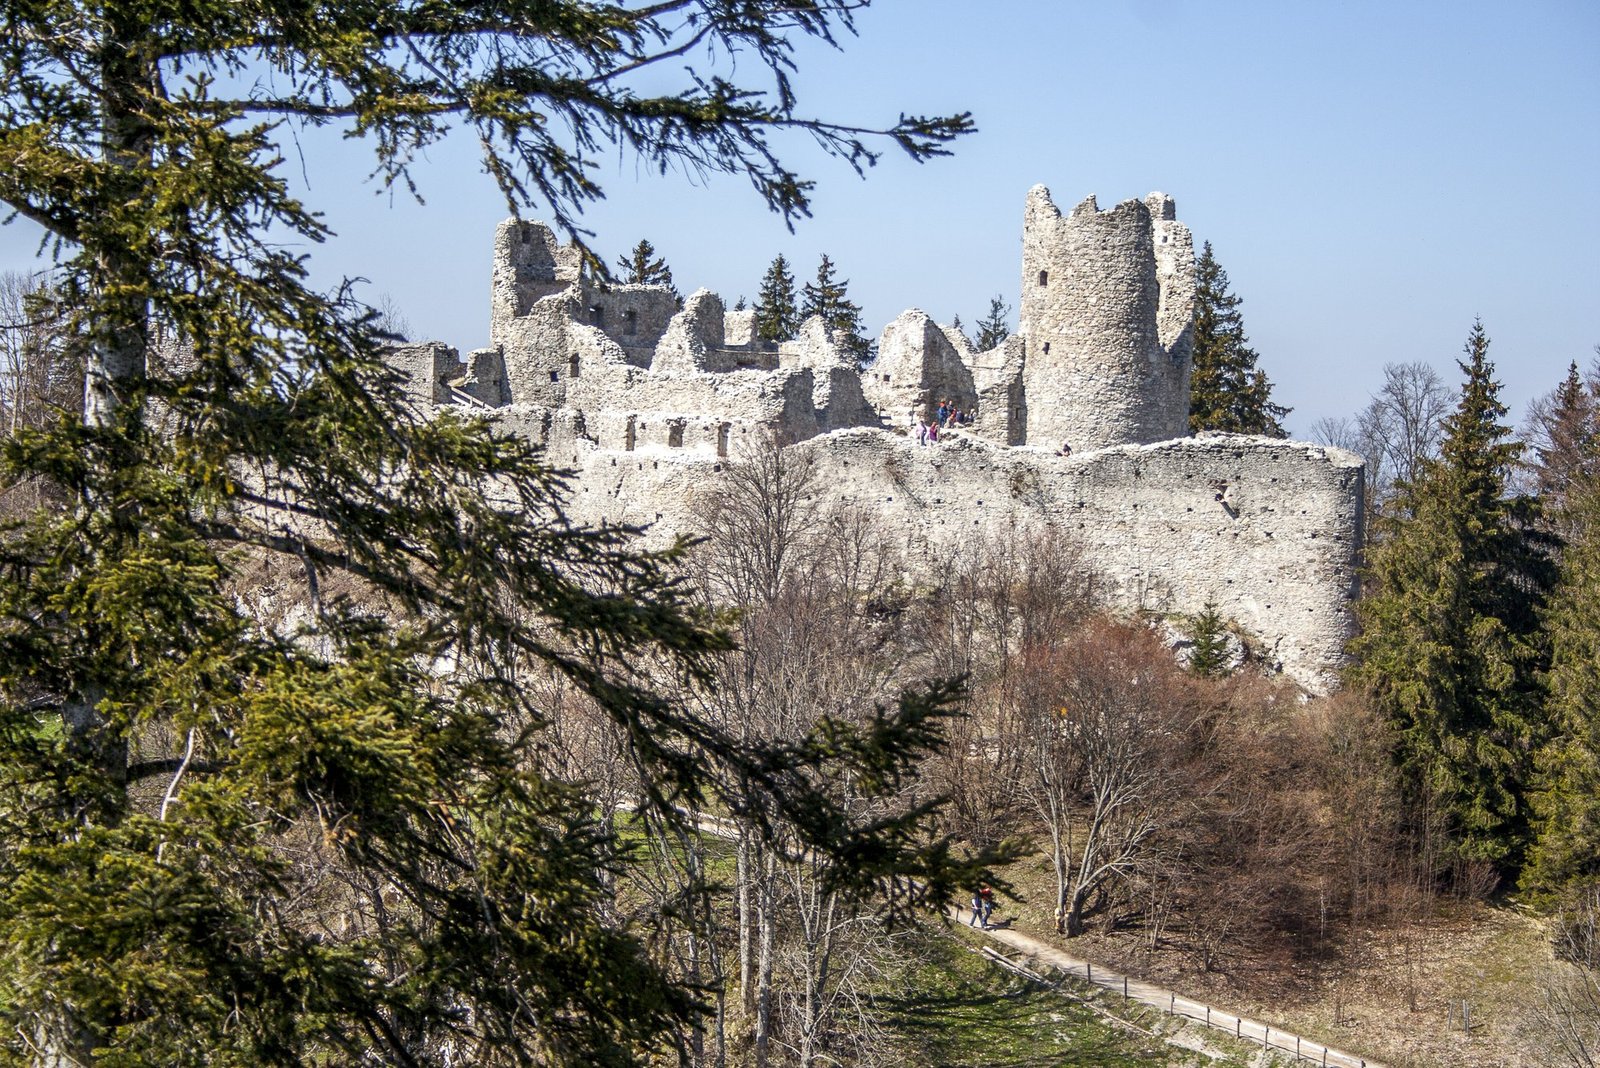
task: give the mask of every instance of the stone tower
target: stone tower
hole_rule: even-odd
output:
[[[1156,442],[1186,436],[1195,283],[1192,238],[1187,228],[1176,220],[1173,198],[1157,193],[1101,211],[1092,195],[1063,217],[1043,185],[1030,189],[1025,206],[1020,331],[1027,339],[1022,381],[1026,397],[1026,442],[1031,445],[1057,448],[1067,442],[1075,452],[1120,444]]]
[[[498,225],[494,238],[491,291],[491,341],[502,345],[506,329],[514,319],[527,314],[536,300],[562,291],[580,279],[581,261],[576,247],[559,243],[553,231],[543,222],[508,219]]]

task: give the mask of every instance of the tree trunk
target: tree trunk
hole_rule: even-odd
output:
[[[741,825],[737,842],[736,863],[736,897],[739,929],[738,934],[739,976],[741,1002],[746,1014],[752,1013],[755,1006],[753,919],[752,914],[752,849],[748,830]]]
[[[1078,937],[1084,932],[1083,914],[1086,901],[1092,887],[1085,885],[1076,886],[1071,895],[1065,920],[1065,932],[1068,937]]]
[[[772,989],[775,949],[775,904],[772,890],[774,881],[773,861],[770,855],[764,858],[760,882],[757,889],[758,907],[758,949],[754,1040],[755,1068],[767,1068],[772,1019]]]
[[[1052,819],[1051,826],[1052,848],[1052,859],[1056,883],[1056,895],[1055,922],[1058,933],[1065,933],[1069,870],[1069,859],[1066,854],[1066,843],[1057,822]]]

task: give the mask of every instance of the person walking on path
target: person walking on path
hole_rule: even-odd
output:
[[[987,921],[984,915],[984,901],[981,890],[974,892],[971,903],[972,916],[969,922],[969,927],[975,927],[982,923],[984,929],[987,929]]]

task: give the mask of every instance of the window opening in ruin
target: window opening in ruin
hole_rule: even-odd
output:
[[[569,363],[569,377],[577,380],[580,376],[580,359],[579,354],[575,353],[571,355]]]
[[[625,432],[625,451],[634,451],[636,444],[636,420],[634,416],[629,416],[626,423]]]
[[[727,459],[729,452],[731,424],[724,423],[719,425],[717,433],[717,457]]]
[[[684,443],[684,423],[681,421],[675,421],[669,424],[668,441],[668,447],[681,448]]]
[[[602,306],[598,305],[594,305],[589,309],[591,320],[591,324],[597,327],[603,326],[604,322],[604,310]]]
[[[529,244],[531,241],[531,230],[525,227],[521,231],[521,244]]]
[[[559,372],[555,370],[550,370],[549,375],[550,380],[552,383],[559,381]]]
[[[1048,285],[1048,270],[1040,270],[1038,277],[1038,285],[1044,287]]]
[[[1043,354],[1048,355],[1050,351],[1050,343],[1046,341],[1043,345]]]
[[[624,331],[625,335],[635,335],[637,332],[637,315],[636,311],[629,309],[624,312]]]

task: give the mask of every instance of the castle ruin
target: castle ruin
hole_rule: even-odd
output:
[[[438,343],[402,346],[392,354],[418,407],[465,406],[546,447],[552,462],[575,473],[570,513],[578,522],[647,524],[657,542],[694,529],[693,504],[727,458],[771,433],[812,455],[831,494],[881,515],[914,564],[1019,528],[1060,530],[1110,582],[1110,601],[1130,609],[1193,615],[1209,602],[1252,635],[1267,658],[1312,692],[1334,686],[1351,628],[1362,514],[1362,460],[1334,447],[1240,435],[1186,436],[1195,282],[1192,240],[1170,197],[1158,193],[1102,211],[1091,196],[1063,216],[1042,185],[1028,191],[1025,210],[1019,331],[994,350],[974,353],[964,335],[913,308],[883,330],[875,359],[864,367],[813,317],[792,340],[773,345],[757,339],[752,311],[729,311],[717,295],[700,289],[681,303],[665,286],[595,285],[583,276],[577,255],[541,223],[508,219],[495,231],[490,345],[466,356]],[[974,421],[927,448],[906,432],[914,416],[930,417],[943,398],[975,413]]]

